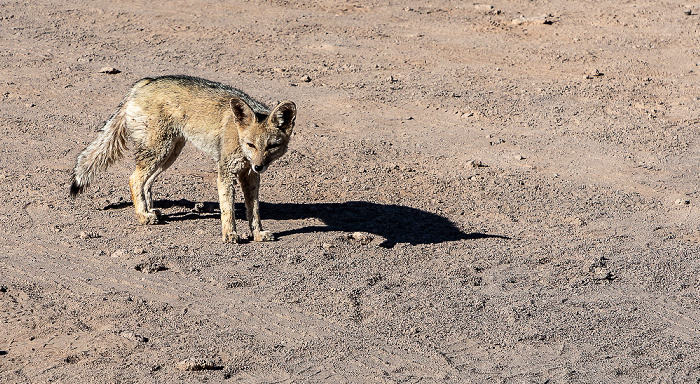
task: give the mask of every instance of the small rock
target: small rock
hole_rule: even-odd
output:
[[[688,205],[690,204],[690,200],[684,199],[677,199],[675,202],[676,205]]]
[[[97,72],[101,73],[110,74],[117,74],[121,72],[121,71],[113,67],[103,67]]]
[[[8,290],[7,286],[3,285],[0,285],[0,293],[4,293],[8,291]]]
[[[585,221],[582,219],[578,217],[567,217],[564,221],[570,225],[578,227],[582,227],[582,226],[586,225]]]
[[[491,5],[485,4],[474,4],[474,8],[477,10],[487,12],[492,10],[495,8]]]
[[[595,267],[592,271],[593,276],[593,280],[599,281],[610,280],[614,280],[614,276],[613,275],[608,269],[600,267]]]
[[[81,231],[79,234],[79,238],[82,239],[88,239],[97,238],[101,237],[97,232],[85,231]]]
[[[301,81],[304,82],[311,82],[312,80],[310,76],[308,75],[304,75],[303,77],[302,75]]]
[[[149,338],[134,333],[129,331],[125,331],[120,333],[120,337],[121,336],[127,339],[138,342],[144,342],[142,343],[148,342]]]
[[[588,79],[591,79],[595,77],[599,77],[605,75],[598,70],[599,69],[594,69],[591,73],[586,75],[587,80]]]
[[[302,259],[300,255],[296,254],[287,254],[286,259],[286,263],[289,265],[295,265],[300,263]]]
[[[331,249],[335,247],[333,244],[329,243],[322,243],[321,246],[323,249],[327,250]]]
[[[353,240],[358,241],[360,244],[365,245],[369,244],[373,240],[373,236],[360,232],[355,232],[347,235],[347,238]]]
[[[138,255],[146,253],[146,250],[143,248],[137,247],[132,250],[132,252],[133,254]]]
[[[517,26],[524,25],[548,25],[554,22],[548,16],[544,15],[543,16],[531,17],[526,17],[522,16],[518,18],[512,20],[512,24]]]
[[[470,168],[476,168],[487,167],[481,161],[477,160],[469,160],[466,164],[467,167]]]
[[[209,203],[198,202],[200,203],[196,203],[192,209],[193,212],[202,213],[211,213],[215,212],[215,208],[213,204]]]
[[[211,359],[197,358],[188,358],[177,363],[176,368],[182,371],[191,371],[212,370],[221,369],[222,367],[216,363],[217,362]]]
[[[684,9],[684,14],[689,16],[693,14],[692,9],[686,9],[685,11]]]
[[[593,280],[598,281],[610,281],[615,280],[616,277],[611,273],[607,265],[608,258],[604,257],[600,257],[593,261],[589,268],[589,271],[592,275]]]
[[[167,270],[168,268],[162,263],[150,261],[145,261],[134,266],[134,269],[138,271],[150,274],[158,272]]]
[[[127,251],[123,249],[121,249],[114,251],[110,256],[110,257],[115,258],[120,258],[124,257],[128,255],[128,253]]]

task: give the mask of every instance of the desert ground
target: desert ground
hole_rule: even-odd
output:
[[[0,383],[588,383],[697,382],[700,378],[700,88],[700,1],[528,0],[390,2],[311,0],[196,1],[8,0],[0,1],[0,238]],[[264,228],[275,232],[275,242],[231,244],[221,242],[215,161],[190,145],[154,186],[154,197],[163,214],[163,224],[141,227],[134,215],[127,181],[135,163],[132,152],[102,174],[89,190],[74,200],[68,196],[69,179],[76,160],[137,79],[180,73],[230,84],[269,104],[288,99],[298,104],[298,116],[289,152],[262,175],[261,208]],[[247,231],[241,192],[236,193],[238,227]]]

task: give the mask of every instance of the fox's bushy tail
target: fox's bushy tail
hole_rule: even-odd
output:
[[[124,152],[127,148],[127,144],[129,136],[127,131],[126,122],[126,109],[125,104],[131,93],[122,101],[117,110],[105,124],[98,136],[79,156],[71,178],[70,193],[70,197],[75,197],[91,184],[97,173],[103,171],[116,161],[123,157]]]

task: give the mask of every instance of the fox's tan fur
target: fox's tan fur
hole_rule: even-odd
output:
[[[174,162],[187,141],[211,155],[218,164],[218,186],[223,242],[237,242],[241,239],[236,230],[234,212],[234,184],[237,177],[243,191],[249,225],[255,241],[273,240],[273,234],[262,229],[259,211],[259,191],[260,175],[268,165],[286,152],[296,117],[296,105],[290,101],[282,102],[272,110],[239,90],[222,84],[187,76],[166,76],[155,78],[145,78],[136,83],[103,128],[97,138],[79,156],[71,180],[70,194],[74,197],[93,181],[96,173],[103,170],[122,157],[130,138],[135,147],[136,169],[129,182],[136,215],[141,224],[156,224],[161,213],[153,209],[151,187],[154,180]]]

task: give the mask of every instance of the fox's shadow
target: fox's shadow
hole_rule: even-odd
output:
[[[315,225],[298,228],[276,233],[276,236],[281,237],[292,234],[335,231],[346,232],[364,232],[373,234],[384,239],[380,245],[391,249],[396,243],[425,244],[432,244],[450,241],[490,238],[510,239],[505,236],[474,232],[470,233],[463,232],[447,219],[436,214],[405,206],[380,204],[361,201],[353,201],[341,203],[260,203],[262,220],[300,220],[314,218],[321,220],[326,225]],[[156,208],[169,208],[178,206],[191,209],[187,212],[179,212],[163,215],[163,219],[167,222],[219,217],[219,204],[214,202],[208,202],[197,204],[188,200],[162,200],[153,202]],[[243,203],[236,203],[235,208],[236,218],[245,218],[245,212]],[[122,203],[109,206],[104,209],[125,207],[131,203]]]

